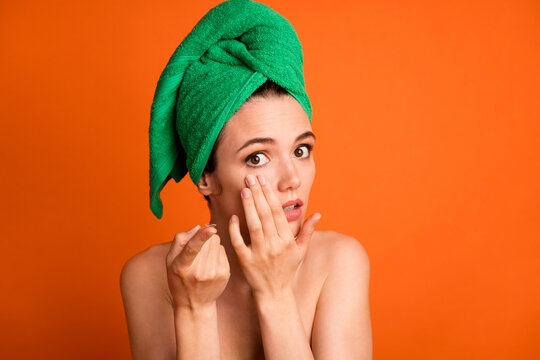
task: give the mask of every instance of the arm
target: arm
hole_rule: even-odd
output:
[[[208,306],[193,309],[180,307],[175,310],[175,318],[176,340],[177,346],[176,351],[177,355],[175,359],[180,360],[188,359],[213,360],[221,359],[220,350],[220,345],[218,333],[217,310],[216,303]]]
[[[173,308],[167,299],[163,283],[157,280],[165,276],[163,260],[157,261],[155,248],[151,247],[128,260],[122,269],[120,279],[120,286],[124,307],[132,356],[134,360],[150,359],[163,360],[170,360],[175,359],[175,348]],[[162,265],[163,269],[158,269],[157,264]]]
[[[159,360],[190,359],[195,358],[189,353],[197,354],[197,359],[220,359],[219,341],[217,335],[217,315],[214,307],[189,309],[173,307],[167,297],[166,284],[158,280],[166,277],[163,256],[152,247],[128,259],[122,270],[120,280],[121,293],[123,300],[132,355],[133,360]]]
[[[296,359],[300,360],[314,359],[311,350],[308,337],[305,332],[298,310],[294,294],[291,290],[274,297],[260,298],[256,298],[256,302],[265,354],[265,358],[269,360],[287,359]]]
[[[330,263],[329,273],[321,292],[314,320],[312,335],[313,354],[317,360],[336,359],[372,359],[372,336],[369,303],[369,287],[370,267],[368,255],[360,242],[350,236],[340,235],[339,240],[334,242]]]

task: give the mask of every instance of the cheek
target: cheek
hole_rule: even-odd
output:
[[[239,169],[231,164],[227,163],[227,166],[221,167],[219,170],[219,174],[218,176],[224,193],[226,193],[228,197],[233,193],[239,193],[242,188],[243,182],[242,175]]]
[[[311,187],[312,184],[315,179],[315,171],[316,173],[315,167],[315,163],[313,162],[305,169],[304,178],[305,183]]]
[[[239,174],[231,175],[232,176],[225,178],[226,180],[222,182],[222,201],[228,213],[229,212],[232,214],[238,214],[238,211],[243,209],[242,203],[241,192],[245,185],[243,178],[239,178]]]

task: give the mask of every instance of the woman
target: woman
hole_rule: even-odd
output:
[[[217,5],[199,22],[173,55],[162,75],[154,98],[150,131],[151,151],[151,208],[161,218],[159,192],[171,177],[178,181],[188,172],[208,203],[212,226],[198,226],[175,235],[173,242],[153,246],[131,258],[122,269],[121,286],[133,359],[372,359],[372,347],[369,305],[369,262],[366,252],[355,238],[332,231],[317,231],[313,228],[322,215],[316,212],[303,222],[315,173],[313,150],[315,139],[311,125],[311,109],[303,83],[301,48],[293,29],[281,16],[262,4],[243,0],[234,0]]]

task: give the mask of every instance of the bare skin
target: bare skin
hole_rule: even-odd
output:
[[[305,144],[314,146],[314,137],[296,138],[311,131],[311,125],[300,105],[290,96],[259,99],[245,104],[225,125],[222,142],[216,154],[218,167],[212,174],[203,173],[197,189],[210,197],[211,223],[216,224],[217,233],[202,241],[190,257],[176,246],[194,245],[183,232],[172,242],[155,245],[131,258],[122,269],[121,287],[134,359],[166,359],[189,358],[188,353],[178,357],[176,345],[184,341],[183,349],[199,346],[196,358],[245,359],[334,359],[339,358],[372,359],[371,329],[369,309],[369,260],[361,244],[352,237],[331,231],[313,231],[317,220],[313,214],[303,222],[315,173],[314,159]],[[202,293],[180,286],[170,270],[173,249],[186,262],[207,266],[208,273],[219,274],[204,284],[212,284]],[[302,214],[298,219],[287,221],[283,212],[275,210],[271,216],[269,209],[281,210],[281,203],[299,198],[303,201]],[[268,254],[268,248],[260,244],[284,244],[273,256],[279,267],[264,261]],[[270,136],[275,142],[254,144],[237,151],[248,139]],[[263,176],[267,184],[249,185],[245,179],[249,174]],[[248,188],[251,195],[247,200],[239,195]],[[232,215],[239,216],[239,223],[230,223]],[[254,232],[256,225],[263,225],[264,231]],[[193,238],[209,231],[200,229]]]

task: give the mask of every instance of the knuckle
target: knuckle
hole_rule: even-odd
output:
[[[182,270],[177,264],[173,263],[169,266],[168,271],[172,274],[177,276],[181,278],[185,275],[184,274]]]
[[[218,275],[222,277],[228,277],[230,275],[230,271],[228,267],[223,267],[225,266],[218,268]]]
[[[174,242],[177,243],[183,240],[184,236],[184,233],[180,232],[178,233],[176,233],[174,237]]]
[[[282,252],[281,249],[277,248],[270,248],[268,252],[269,257],[271,258],[275,258],[279,256]]]
[[[260,224],[256,224],[251,226],[251,230],[256,233],[258,233],[262,232],[262,226]]]
[[[196,271],[193,275],[193,279],[197,282],[203,282],[207,281],[207,277],[206,276],[203,272],[199,271]]]
[[[189,278],[188,274],[182,269],[176,269],[174,272],[180,279],[185,280]]]
[[[230,275],[230,273],[228,272],[220,272],[219,276],[218,277],[219,280],[225,280],[229,279]]]

